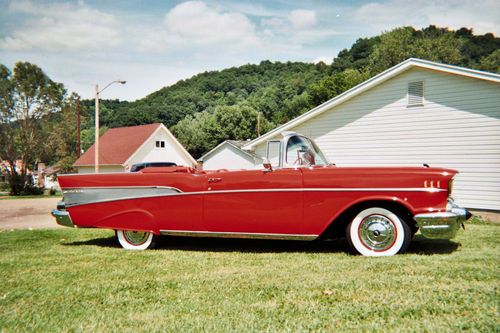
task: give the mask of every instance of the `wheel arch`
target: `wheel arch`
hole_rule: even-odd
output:
[[[110,215],[100,220],[95,223],[95,227],[102,228],[117,230],[144,231],[152,232],[153,234],[158,235],[160,234],[157,225],[155,217],[149,211],[142,209],[129,209],[127,210],[118,212]]]
[[[410,228],[414,229],[417,227],[413,218],[414,212],[413,207],[408,202],[394,197],[388,198],[372,197],[374,198],[367,198],[354,202],[347,206],[339,213],[334,216],[326,228],[321,233],[319,238],[323,239],[332,238],[339,238],[344,237],[346,227],[359,212],[370,207],[379,207],[388,209],[392,211],[397,215],[403,218]]]

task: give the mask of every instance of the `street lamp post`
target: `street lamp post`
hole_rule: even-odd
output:
[[[95,86],[95,95],[96,93],[95,100],[95,173],[99,173],[99,94],[103,91],[110,86],[115,83],[125,84],[126,82],[127,81],[120,80],[116,80],[111,82],[102,89],[100,91],[97,83]]]

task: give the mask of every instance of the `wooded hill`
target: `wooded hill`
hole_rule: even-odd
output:
[[[500,39],[491,34],[474,35],[472,30],[464,28],[456,31],[430,26],[421,30],[410,27],[398,28],[375,37],[358,39],[351,48],[342,50],[329,66],[321,62],[317,64],[297,62],[279,62],[263,61],[259,64],[250,64],[218,71],[205,72],[161,89],[135,102],[121,102],[117,100],[102,100],[102,126],[113,127],[161,122],[171,129],[179,139],[196,158],[225,139],[250,139],[257,136],[257,113],[262,113],[261,134],[299,115],[380,72],[412,57],[494,72],[500,72]],[[87,146],[93,142],[91,130],[93,122],[93,100],[88,100],[84,102],[88,121],[84,127],[90,128],[83,141]]]

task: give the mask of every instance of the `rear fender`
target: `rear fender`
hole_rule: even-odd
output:
[[[155,222],[154,216],[149,212],[145,210],[135,209],[129,209],[131,210],[121,211],[107,216],[101,219],[96,222],[95,227],[101,228],[105,228],[122,230],[145,231],[153,232],[154,234],[159,235],[159,231]]]

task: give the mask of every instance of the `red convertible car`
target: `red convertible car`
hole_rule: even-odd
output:
[[[156,238],[161,235],[306,240],[328,239],[346,237],[353,250],[361,255],[386,256],[404,252],[418,229],[425,238],[453,238],[460,226],[470,215],[466,210],[455,205],[451,197],[453,177],[457,174],[456,170],[427,167],[340,167],[330,164],[313,141],[299,134],[286,132],[281,140],[269,141],[267,148],[268,158],[261,170],[225,171],[204,171],[181,166],[146,168],[136,173],[116,173],[59,175],[59,183],[63,192],[63,200],[52,213],[60,225],[82,228],[106,228],[115,230],[119,242],[124,248],[142,250],[154,246]]]

